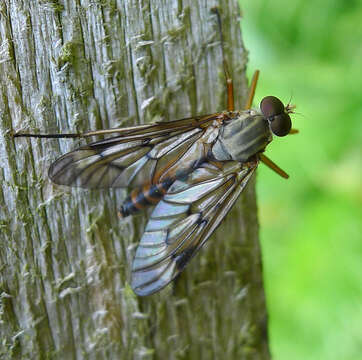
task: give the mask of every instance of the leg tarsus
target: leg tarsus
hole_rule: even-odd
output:
[[[222,25],[220,13],[218,7],[214,7],[210,10],[216,14],[218,23],[220,37],[222,52],[223,63],[225,80],[226,81],[227,93],[227,110],[230,111],[234,111],[234,102],[233,81],[229,70],[227,61],[225,57],[224,47],[224,43],[222,31]]]
[[[286,179],[290,178],[289,177],[289,175],[285,172],[277,165],[271,160],[263,154],[259,154],[260,161],[261,161],[271,169],[282,177]]]
[[[259,76],[260,71],[258,70],[256,70],[253,75],[249,91],[249,93],[245,106],[245,110],[247,110],[251,108],[254,96],[257,83]]]
[[[234,98],[233,85],[233,81],[228,71],[226,60],[224,60],[224,71],[226,80],[227,92],[227,110],[230,111],[234,111]]]
[[[78,138],[85,137],[84,134],[78,133],[58,134],[34,134],[18,132],[14,132],[12,135],[13,138],[19,137],[23,137],[42,138]]]

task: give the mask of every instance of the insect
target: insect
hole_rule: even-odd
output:
[[[168,122],[163,122],[126,128],[102,130],[76,134],[32,134],[16,133],[13,137],[61,138],[84,138],[97,135],[112,134],[116,136],[80,147],[58,158],[49,168],[49,177],[56,184],[87,188],[134,188],[119,210],[121,218],[131,215],[150,205],[155,206],[143,234],[133,260],[131,286],[136,294],[143,296],[157,292],[171,282],[181,272],[209,238],[232,207],[261,161],[286,179],[287,174],[263,154],[266,147],[272,140],[273,135],[282,136],[292,133],[290,114],[294,108],[289,105],[285,106],[277,97],[267,96],[261,101],[260,111],[251,109],[252,102],[259,73],[255,71],[244,111],[235,111],[232,81],[224,58],[224,69],[227,87],[227,111]],[[217,13],[220,27],[220,18]]]

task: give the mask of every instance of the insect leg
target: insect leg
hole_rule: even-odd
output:
[[[245,110],[247,110],[251,108],[253,100],[255,93],[257,83],[259,76],[260,71],[258,70],[257,69],[254,73],[251,83],[249,91],[249,93],[245,106]]]
[[[23,137],[44,138],[85,138],[93,136],[112,134],[118,133],[119,134],[124,133],[130,130],[134,130],[134,126],[129,128],[123,127],[124,128],[119,128],[109,129],[90,131],[82,133],[76,133],[54,134],[33,134],[18,132],[12,133],[12,137]],[[138,131],[139,130],[150,127],[150,125],[141,125],[137,126]]]
[[[223,61],[224,65],[224,71],[226,80],[227,90],[227,110],[230,111],[234,111],[234,102],[233,83],[232,78],[231,78],[227,67],[227,63],[226,60]]]
[[[300,133],[299,132],[299,130],[295,129],[292,128],[289,133],[289,135],[296,134]]]
[[[289,177],[289,175],[285,172],[277,165],[271,160],[263,154],[262,153],[258,155],[260,160],[261,161],[271,169],[282,177],[286,179],[290,178]]]
[[[32,134],[26,133],[16,132],[12,134],[12,135],[13,138],[18,137],[24,137],[43,138],[78,138],[82,137],[82,134],[71,133],[65,134]]]
[[[222,27],[221,18],[218,7],[214,7],[210,10],[216,14],[217,18],[220,37],[221,43],[223,62],[224,74],[226,82],[227,90],[227,110],[230,111],[234,111],[234,101],[233,82],[228,66],[228,64],[225,57],[224,47],[224,43],[222,31]]]

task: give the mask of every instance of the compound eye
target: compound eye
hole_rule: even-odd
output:
[[[290,117],[286,111],[284,106],[282,102],[278,98],[274,96],[268,96],[263,98],[260,104],[260,108],[263,115],[267,120],[269,122],[270,128],[274,135],[279,136],[284,136],[290,133],[291,125],[291,121]]]
[[[281,136],[280,137],[288,135],[291,129],[292,124],[290,116],[286,113],[281,113],[281,114],[274,116],[272,120],[270,121],[269,122],[271,131],[277,136]]]
[[[271,120],[270,118],[272,118],[277,115],[281,114],[285,112],[285,109],[283,104],[277,97],[273,96],[268,96],[263,98],[260,104],[260,108],[262,113],[266,119]]]

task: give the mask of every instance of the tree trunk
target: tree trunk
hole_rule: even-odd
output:
[[[113,0],[47,0],[37,1],[3,0],[0,5],[0,179],[2,186],[0,193],[0,357],[29,359],[269,359],[265,302],[263,289],[254,184],[254,179],[216,233],[175,283],[157,294],[146,298],[136,297],[129,285],[132,258],[146,222],[146,214],[120,220],[116,213],[126,196],[126,190],[91,191],[55,186],[47,177],[47,168],[60,155],[76,147],[80,142],[72,140],[11,139],[11,131],[52,133],[82,131],[148,123],[222,111],[226,106],[226,94],[222,63],[222,51],[216,17],[209,9],[219,1]],[[237,0],[220,1],[225,53],[234,81],[236,105],[240,109],[247,92],[245,72],[247,57],[241,38]]]

